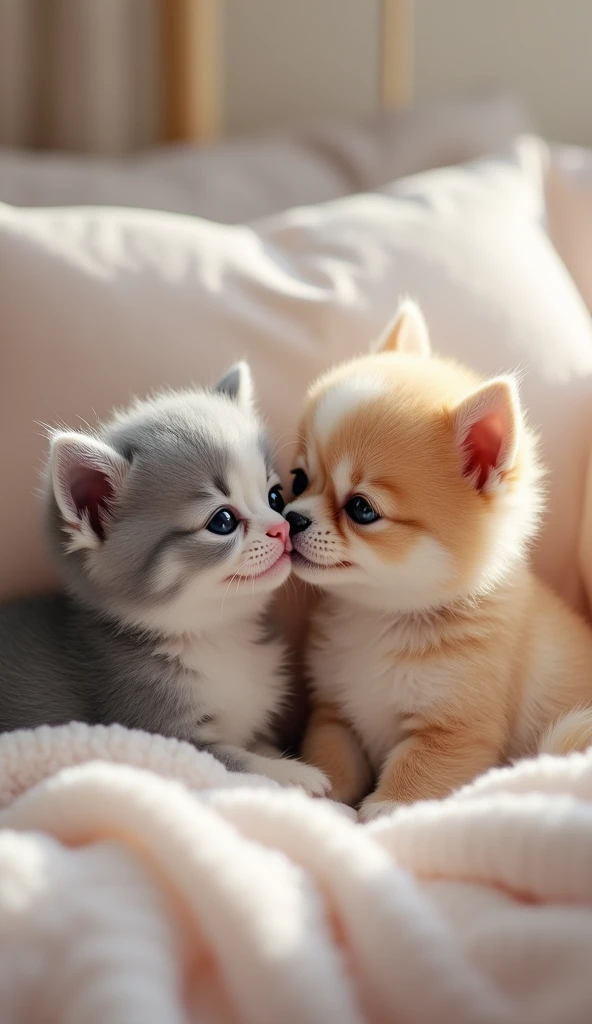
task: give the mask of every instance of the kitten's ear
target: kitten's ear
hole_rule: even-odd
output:
[[[422,358],[429,358],[431,350],[427,325],[419,307],[412,299],[405,299],[400,305],[394,318],[373,346],[373,350],[377,352],[391,351],[416,356]]]
[[[247,412],[252,409],[254,400],[254,389],[250,367],[245,361],[241,361],[230,368],[214,388],[216,392],[224,394],[236,402],[243,411]]]
[[[105,537],[105,530],[111,504],[120,491],[131,464],[112,448],[97,439],[85,434],[73,432],[57,432],[52,435],[50,451],[50,480],[56,502],[64,523],[64,530],[69,533],[74,549],[98,548]]]
[[[521,427],[521,416],[517,389],[514,380],[509,377],[499,377],[488,382],[478,388],[457,406],[452,415],[452,423],[457,442],[464,456],[464,474],[473,482],[476,489],[491,491],[500,481],[502,477],[515,463]]]

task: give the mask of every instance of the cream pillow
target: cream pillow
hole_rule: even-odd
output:
[[[405,179],[382,191],[285,213],[251,227],[227,227],[177,215],[113,209],[23,210],[0,206],[0,306],[5,320],[0,410],[0,463],[3,477],[0,541],[1,590],[3,597],[44,586],[52,580],[39,525],[39,505],[34,493],[45,444],[40,422],[63,421],[74,426],[156,386],[211,382],[237,356],[251,359],[262,405],[277,443],[283,470],[290,467],[290,446],[307,382],[329,364],[364,349],[391,315],[401,294],[412,293],[425,309],[435,349],[468,362],[487,375],[514,368],[521,373],[523,397],[542,438],[543,453],[549,466],[550,507],[535,561],[541,573],[576,605],[584,601],[576,552],[592,411],[592,334],[587,312],[571,279],[539,225],[543,212],[537,151],[526,148],[510,156]]]
[[[374,189],[395,178],[427,169],[465,161],[502,148],[527,127],[524,113],[510,98],[493,96],[443,102],[358,120],[320,124],[291,134],[227,140],[210,146],[187,145],[165,146],[118,159],[71,154],[0,150],[0,200],[22,206],[98,204],[162,210],[193,214],[226,223],[243,222],[299,204],[321,202],[351,193]]]

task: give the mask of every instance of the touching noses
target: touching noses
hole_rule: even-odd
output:
[[[289,525],[290,533],[291,536],[304,531],[311,525],[311,519],[294,510],[287,513],[286,518]]]
[[[292,548],[290,537],[290,528],[288,523],[284,520],[273,524],[267,531],[267,536],[274,538],[280,539],[284,545],[284,549],[289,552]]]

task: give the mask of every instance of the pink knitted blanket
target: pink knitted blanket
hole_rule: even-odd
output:
[[[3,1024],[182,1024],[361,1024],[365,1022],[409,1024],[589,1024],[592,1012],[592,752],[565,759],[544,758],[493,772],[449,800],[401,809],[392,818],[361,827],[329,804],[256,778],[231,775],[213,759],[184,744],[123,729],[74,725],[0,737],[0,1013]]]

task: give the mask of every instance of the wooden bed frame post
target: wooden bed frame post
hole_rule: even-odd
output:
[[[159,0],[160,5],[163,45],[164,133],[167,140],[208,141],[216,138],[221,134],[223,126],[223,0]],[[394,109],[409,105],[412,101],[413,85],[413,0],[377,0],[381,6],[380,62],[378,100],[382,109]]]
[[[382,6],[381,29],[381,60],[380,93],[382,109],[395,109],[410,105],[413,97],[413,76],[414,72],[413,49],[414,44],[413,33],[413,0],[381,0]]]
[[[160,0],[163,45],[164,91],[164,129],[167,140],[207,141],[217,138],[222,131],[222,0]]]

